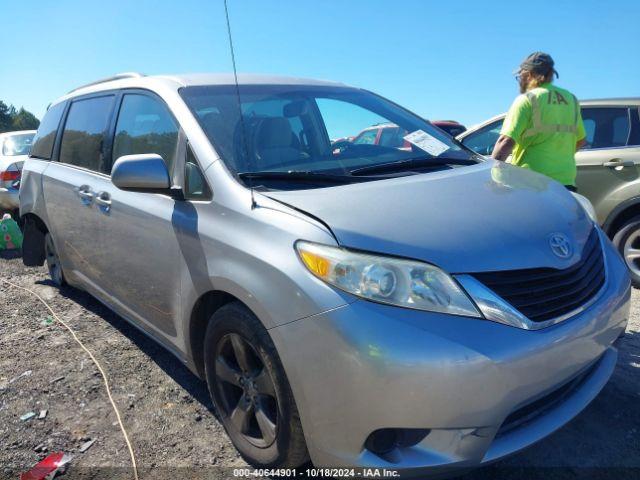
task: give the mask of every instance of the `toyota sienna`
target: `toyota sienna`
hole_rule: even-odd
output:
[[[448,473],[493,461],[540,440],[572,419],[597,395],[611,375],[618,357],[614,342],[624,332],[629,313],[630,281],[625,265],[601,229],[563,186],[540,175],[481,157],[423,119],[369,91],[331,82],[260,76],[197,75],[145,77],[138,74],[122,74],[75,90],[51,104],[40,126],[22,176],[19,207],[25,223],[24,264],[47,265],[53,282],[82,288],[163,345],[206,382],[225,429],[243,458],[259,468],[297,467],[310,459],[317,467],[388,468],[414,474]],[[349,138],[372,125],[390,123],[405,132],[396,146],[330,141]]]

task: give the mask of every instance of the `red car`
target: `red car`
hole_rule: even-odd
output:
[[[363,130],[355,137],[338,139],[334,143],[334,145],[340,142],[347,142],[355,144],[368,144],[385,146],[409,150],[411,148],[410,143],[403,139],[409,133],[392,123],[384,123],[371,126]],[[450,121],[432,121],[431,123],[450,135],[455,136],[467,130],[463,125],[457,122],[448,120]]]
[[[451,120],[435,120],[430,122],[436,126],[450,135],[454,137],[466,131],[466,127],[458,122]]]

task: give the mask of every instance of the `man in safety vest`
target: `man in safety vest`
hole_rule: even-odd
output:
[[[492,154],[493,158],[504,161],[512,154],[511,163],[541,173],[558,181],[575,192],[576,165],[575,160],[575,152],[585,144],[585,131],[578,102],[575,96],[567,90],[552,85],[553,75],[558,76],[552,57],[544,52],[535,52],[526,58],[515,73],[520,86],[520,94],[514,101],[508,112]]]

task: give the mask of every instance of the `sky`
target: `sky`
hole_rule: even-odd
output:
[[[637,50],[640,0],[535,1],[327,0],[227,0],[238,72],[275,74],[335,80],[374,91],[429,119],[455,119],[469,126],[506,110],[518,92],[512,72],[526,55],[539,49],[553,55],[560,77],[556,82],[582,98],[640,96],[640,63]],[[0,0],[0,101],[25,108],[41,118],[49,103],[77,86],[118,72],[135,71],[147,74],[202,72],[232,72],[232,67],[222,0],[55,0]]]

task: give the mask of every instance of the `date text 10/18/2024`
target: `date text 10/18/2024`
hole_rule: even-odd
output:
[[[363,468],[359,469],[345,468],[308,468],[300,470],[292,469],[233,469],[233,477],[284,477],[288,478],[303,477],[312,478],[316,477],[321,478],[327,477],[350,478],[394,478],[400,476],[399,472],[395,470],[375,468]]]

